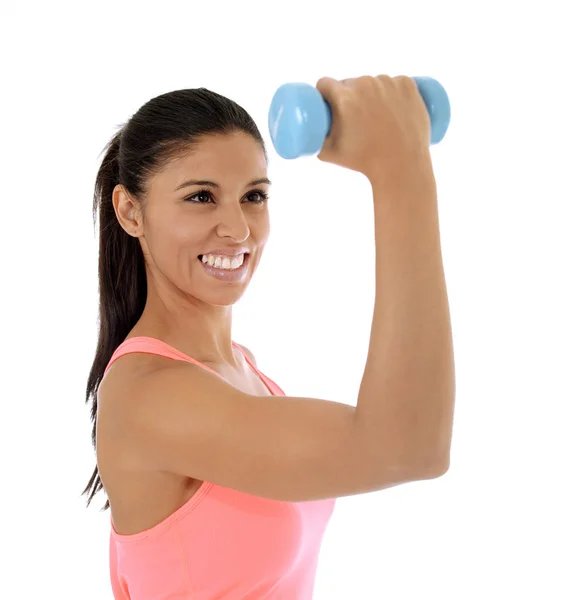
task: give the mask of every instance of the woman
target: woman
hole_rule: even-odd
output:
[[[249,114],[233,101],[203,88],[170,92],[148,101],[111,140],[97,176],[94,209],[100,216],[99,284],[100,326],[97,351],[88,382],[86,399],[92,398],[93,441],[98,464],[84,494],[105,488],[111,508],[110,569],[115,599],[148,600],[167,598],[305,600],[311,598],[321,541],[337,498],[442,475],[448,470],[454,399],[454,371],[449,311],[440,248],[436,189],[429,152],[430,122],[423,102],[412,78],[380,76],[338,81],[324,77],[316,85],[333,110],[333,128],[317,158],[364,173],[372,185],[376,236],[376,295],[369,352],[356,407],[328,400],[289,397],[257,367],[252,352],[231,340],[232,305],[241,298],[259,264],[269,234],[267,158],[263,139]]]

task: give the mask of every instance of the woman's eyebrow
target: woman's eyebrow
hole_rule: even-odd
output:
[[[188,186],[195,185],[204,185],[218,188],[221,186],[217,183],[212,181],[206,180],[195,180],[189,179],[180,184],[175,190],[176,191]],[[267,178],[260,178],[251,181],[246,187],[249,187],[255,185],[266,184],[271,186],[272,182]]]

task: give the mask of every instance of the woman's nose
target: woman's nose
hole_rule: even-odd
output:
[[[223,205],[218,212],[219,221],[217,227],[217,231],[220,236],[227,236],[239,241],[244,241],[249,236],[250,232],[248,221],[245,214],[240,205],[234,206]]]

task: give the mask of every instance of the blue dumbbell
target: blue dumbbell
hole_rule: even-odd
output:
[[[288,83],[279,87],[272,100],[269,111],[269,128],[271,139],[278,154],[286,159],[294,159],[304,155],[312,155],[318,153],[330,131],[332,119],[331,108],[316,88],[306,83]],[[429,77],[413,77],[429,113],[431,124],[431,144],[439,143],[443,139],[450,122],[450,104],[446,91],[438,81]]]

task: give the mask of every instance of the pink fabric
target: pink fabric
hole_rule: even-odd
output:
[[[251,495],[205,481],[192,498],[162,522],[147,530],[133,535],[121,535],[116,532],[110,516],[110,577],[115,600],[308,600],[312,598],[315,576],[322,539],[335,506],[335,499],[307,502],[282,502]],[[191,362],[217,374],[216,372],[158,339],[146,337],[136,337],[125,340],[115,351],[106,369],[119,357],[130,352],[143,352]],[[233,342],[251,367],[265,383],[273,395],[285,396],[281,388],[257,369],[237,344]]]

